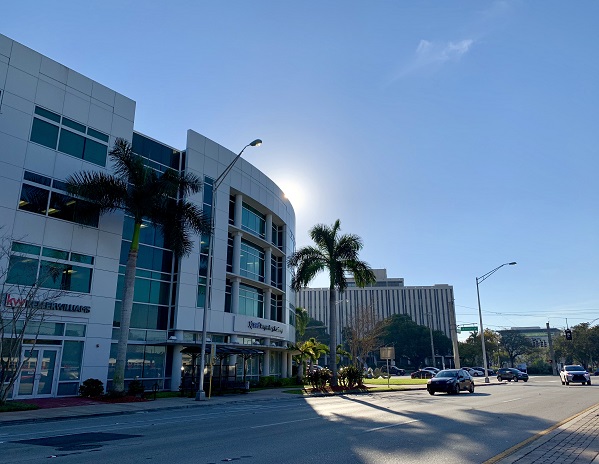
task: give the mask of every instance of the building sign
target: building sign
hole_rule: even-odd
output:
[[[395,358],[395,354],[394,347],[381,347],[380,350],[380,358],[383,360],[391,360]]]
[[[15,297],[8,293],[6,293],[1,295],[5,307],[10,308],[26,307],[34,309],[38,309],[44,311],[63,311],[68,312],[91,313],[91,307],[89,306],[45,301],[33,300],[28,300],[19,296]]]
[[[276,332],[282,334],[283,332],[283,327],[272,324],[264,324],[260,322],[256,322],[252,320],[248,321],[248,328],[252,330],[256,330],[256,329],[268,332]]]

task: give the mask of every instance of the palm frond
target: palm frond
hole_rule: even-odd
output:
[[[80,172],[67,177],[66,182],[68,193],[75,196],[80,197],[99,207],[102,212],[112,211],[122,209],[126,202],[128,191],[127,184],[121,179],[111,175],[101,172]]]

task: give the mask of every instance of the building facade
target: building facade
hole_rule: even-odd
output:
[[[178,260],[164,245],[162,234],[148,223],[142,228],[126,367],[126,382],[139,378],[147,388],[178,390],[183,373],[195,375],[198,349],[201,343],[208,282],[208,261],[210,241],[213,247],[211,307],[208,313],[207,340],[213,353],[230,353],[220,357],[231,377],[244,375],[249,381],[263,376],[290,377],[291,357],[286,347],[295,340],[293,295],[285,262],[294,247],[295,214],[292,206],[274,182],[249,163],[241,158],[214,193],[213,182],[237,156],[232,151],[189,129],[185,149],[177,149],[134,131],[136,102],[0,34],[0,233],[7,244],[2,266],[2,310],[35,306],[43,308],[44,321],[27,328],[21,355],[27,362],[13,389],[12,398],[76,395],[83,379],[98,378],[109,388],[115,361],[125,265],[132,235],[132,219],[119,212],[78,220],[77,209],[92,207],[84,201],[67,195],[64,182],[69,175],[82,171],[111,172],[110,150],[117,136],[131,141],[133,150],[149,166],[163,173],[167,169],[192,173],[204,180],[202,191],[188,199],[214,217],[214,235],[196,237],[193,253]],[[60,269],[60,275],[39,286],[59,292],[58,298],[50,303],[27,298],[27,288],[49,269]]]
[[[404,286],[404,278],[388,278],[386,269],[375,269],[376,282],[373,286],[361,288],[357,287],[353,279],[348,279],[348,288],[342,293],[337,295],[337,340],[342,340],[342,328],[351,324],[352,319],[355,319],[358,312],[365,308],[371,309],[378,320],[384,320],[395,314],[405,314],[410,316],[417,324],[429,327],[442,332],[451,339],[451,326],[450,311],[453,311],[453,286],[442,284],[431,286]],[[298,306],[307,309],[310,317],[322,322],[325,326],[329,327],[329,288],[305,288],[298,293]]]

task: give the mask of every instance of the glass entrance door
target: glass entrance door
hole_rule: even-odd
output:
[[[24,348],[22,356],[25,360],[23,367],[20,374],[17,390],[17,396],[21,398],[28,397],[32,398],[53,396],[57,361],[59,357],[59,348],[55,347],[42,347],[33,349]]]

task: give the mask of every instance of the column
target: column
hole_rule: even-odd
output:
[[[231,283],[231,311],[234,315],[239,313],[239,305],[240,283],[240,278],[234,278]]]
[[[240,229],[242,228],[242,198],[243,198],[241,194],[237,194],[235,197],[234,221],[234,226]]]
[[[288,357],[286,352],[283,352],[282,355],[281,378],[288,378],[292,376],[288,374]]]
[[[270,374],[270,349],[265,349],[264,354],[262,376],[269,376]],[[263,341],[263,345],[270,347],[270,338],[264,338]]]
[[[265,233],[265,237],[266,241],[270,244],[272,244],[272,214],[267,214],[265,220],[265,226],[266,228]]]
[[[181,377],[183,364],[182,363],[182,356],[181,352],[184,348],[184,346],[178,344],[173,347],[172,365],[171,376],[171,391],[178,391],[181,384]]]
[[[292,355],[289,351],[288,353],[287,351],[286,356],[284,354],[284,360],[286,357],[287,363],[287,377],[291,378],[292,376]]]
[[[269,247],[265,249],[265,253],[264,264],[265,268],[264,271],[265,283],[270,286],[271,285],[271,281],[272,259],[272,249],[273,248]]]
[[[233,236],[233,244],[232,267],[232,272],[237,275],[241,274],[240,273],[240,264],[241,248],[242,232],[235,232]]]

